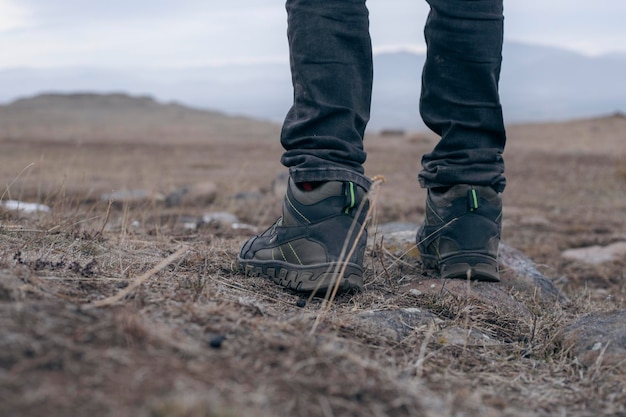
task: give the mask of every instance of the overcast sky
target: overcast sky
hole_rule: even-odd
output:
[[[283,0],[0,0],[0,68],[29,67],[68,67],[72,66],[122,68],[153,67],[178,67],[228,64],[234,62],[273,61],[287,60],[286,17]],[[509,40],[558,46],[593,55],[611,52],[626,52],[626,0],[505,0],[505,38]],[[402,48],[424,49],[422,29],[428,7],[424,0],[369,0],[372,36],[375,50]]]

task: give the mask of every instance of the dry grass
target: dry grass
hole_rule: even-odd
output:
[[[512,290],[508,295],[526,309],[520,316],[478,298],[445,291],[417,296],[403,291],[404,285],[428,279],[414,261],[396,259],[381,249],[367,253],[366,292],[338,296],[313,335],[310,331],[324,305],[320,299],[304,300],[260,278],[245,278],[234,270],[234,258],[249,232],[209,224],[193,231],[185,228],[179,218],[224,209],[257,226],[268,225],[278,213],[280,198],[269,193],[254,201],[229,198],[238,191],[265,190],[280,169],[276,142],[213,139],[179,146],[161,142],[158,146],[96,142],[3,141],[0,174],[8,187],[5,196],[50,204],[52,213],[27,215],[0,210],[0,407],[2,415],[59,416],[63,415],[184,417],[277,416],[566,416],[626,415],[625,367],[583,366],[558,342],[562,325],[589,312],[626,308],[623,261],[591,267],[560,258],[561,249],[593,243],[607,243],[624,238],[626,199],[624,178],[615,171],[623,156],[603,151],[624,140],[621,118],[604,120],[512,128],[509,139],[506,242],[532,256],[546,274],[553,277],[571,301],[565,305],[545,305]],[[377,222],[421,220],[423,193],[414,180],[420,154],[433,145],[431,136],[382,138],[368,137],[368,173],[387,177],[378,205]],[[115,206],[96,200],[99,193],[121,188],[139,188],[166,193],[179,186],[209,179],[217,183],[221,192],[211,207],[168,208],[156,201]],[[356,319],[362,311],[416,308],[432,311],[439,319],[430,325],[416,326],[400,338],[368,327]],[[600,151],[592,154],[545,147],[543,136],[557,137],[584,133],[587,122]],[[449,344],[442,335],[454,328],[466,334],[480,332],[499,342],[492,344]],[[607,136],[599,135],[597,126],[610,123]],[[589,142],[579,136],[577,146]]]

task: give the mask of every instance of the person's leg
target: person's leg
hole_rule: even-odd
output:
[[[423,72],[420,109],[423,120],[430,129],[441,136],[441,140],[431,153],[425,154],[422,160],[423,169],[419,176],[421,185],[428,188],[465,184],[490,186],[500,193],[505,188],[504,167],[502,156],[505,144],[505,132],[498,90],[503,36],[503,0],[428,0],[431,10],[424,31],[427,44],[427,57]]]
[[[286,5],[288,14],[288,35],[294,96],[294,102],[283,124],[281,142],[285,150],[281,161],[291,172],[281,218],[263,234],[246,241],[238,257],[239,268],[248,274],[267,277],[288,288],[305,291],[328,290],[339,280],[341,290],[361,289],[363,279],[363,259],[367,238],[364,225],[367,208],[366,194],[371,182],[364,174],[363,165],[366,155],[363,149],[363,136],[369,118],[372,84],[372,56],[368,15],[364,0],[288,0]]]
[[[497,256],[501,230],[501,193],[505,187],[503,153],[506,139],[498,91],[503,37],[503,0],[427,0],[432,7],[424,31],[427,44],[427,57],[423,72],[420,110],[424,123],[442,138],[434,149],[423,157],[419,179],[422,186],[428,189],[425,220],[417,235],[418,245],[425,267],[438,270],[443,278],[468,278],[487,281],[499,281]]]
[[[280,140],[285,150],[281,162],[290,169],[290,175],[296,182],[333,180],[352,181],[365,188],[369,188],[369,180],[363,176],[363,163],[366,157],[363,147],[363,138],[366,125],[369,120],[372,86],[372,51],[369,30],[369,20],[365,0],[288,0],[286,4],[288,15],[288,34],[292,80],[294,91],[294,103],[285,120]]]

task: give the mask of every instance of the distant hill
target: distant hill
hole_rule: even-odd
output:
[[[135,95],[150,94],[164,101],[175,100],[198,108],[215,109],[228,114],[244,115],[280,123],[291,104],[292,94],[288,62],[214,67],[131,71],[76,68],[47,70],[35,69],[0,70],[0,101],[6,102],[17,97],[37,94],[44,91],[68,92],[83,91],[111,92],[122,91]],[[506,42],[500,88],[507,123],[541,121],[587,117],[626,111],[626,55],[620,54],[592,57],[554,48]],[[425,55],[401,52],[380,54],[375,56],[375,78],[370,128],[375,129],[423,129],[418,113],[421,71]]]
[[[242,139],[277,138],[278,126],[273,123],[253,120],[249,118],[228,116],[222,113],[195,109],[176,103],[161,103],[148,96],[132,96],[121,93],[100,94],[92,93],[54,93],[19,99],[7,105],[0,106],[0,139],[23,140],[127,141],[156,143],[165,141],[188,142],[216,139]]]

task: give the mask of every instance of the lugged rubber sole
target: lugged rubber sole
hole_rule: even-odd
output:
[[[420,254],[425,268],[435,270],[439,272],[441,278],[446,279],[468,279],[476,281],[491,282],[500,282],[497,260],[487,255],[472,253],[461,253],[446,257],[439,262],[434,255]]]
[[[361,267],[350,262],[346,265],[343,278],[340,273],[343,264],[335,262],[312,265],[297,265],[276,261],[265,261],[245,260],[238,257],[237,262],[239,270],[247,276],[254,276],[268,278],[277,284],[289,289],[302,292],[314,292],[324,293],[335,286],[338,279],[341,279],[338,290],[340,292],[353,292],[360,291],[363,287],[363,271]]]

